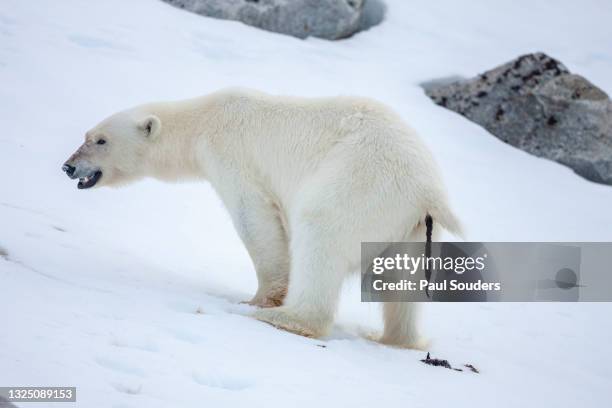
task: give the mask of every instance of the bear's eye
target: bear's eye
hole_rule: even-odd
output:
[[[104,145],[106,142],[106,140],[104,139],[99,139],[96,143],[99,145]]]

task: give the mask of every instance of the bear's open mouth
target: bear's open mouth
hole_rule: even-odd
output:
[[[79,179],[78,186],[77,184],[78,189],[85,189],[93,187],[99,180],[100,179],[102,175],[102,171],[98,170],[93,173],[87,176],[80,178]]]

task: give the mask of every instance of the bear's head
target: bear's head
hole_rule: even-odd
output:
[[[115,186],[128,183],[147,176],[149,160],[161,131],[162,124],[157,116],[142,109],[134,109],[118,113],[106,119],[86,133],[84,142],[70,158],[64,163],[62,170],[72,179],[79,179],[78,189],[87,189],[96,186]]]

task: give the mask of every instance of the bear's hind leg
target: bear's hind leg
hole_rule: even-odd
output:
[[[428,345],[428,341],[420,336],[417,323],[418,309],[418,303],[408,302],[387,302],[383,304],[384,332],[379,341],[384,344],[402,348],[425,350]]]
[[[384,331],[382,336],[379,341],[384,344],[391,345],[396,347],[425,350],[429,343],[427,339],[421,336],[418,325],[418,316],[419,304],[411,302],[385,302],[383,306]],[[416,242],[423,242],[426,238],[426,229],[424,223],[420,222],[402,238],[403,241]],[[433,241],[438,241],[440,236],[440,229],[434,227],[432,237]]]

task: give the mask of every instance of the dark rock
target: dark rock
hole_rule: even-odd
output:
[[[202,15],[215,18],[240,21],[246,24],[274,32],[286,34],[301,38],[312,36],[333,40],[345,38],[381,22],[384,16],[385,6],[380,0],[229,0],[161,0],[177,7]]]
[[[448,361],[443,359],[431,358],[430,354],[428,351],[426,358],[421,360],[420,361],[428,365],[439,366],[450,369],[452,369],[452,367]]]
[[[454,111],[481,125],[501,140],[532,154],[559,162],[571,168],[578,174],[591,181],[612,185],[612,102],[606,93],[581,76],[572,73],[560,62],[542,53],[537,53],[523,56],[471,79],[460,79],[451,83],[440,81],[423,84],[426,94],[438,104]]]

